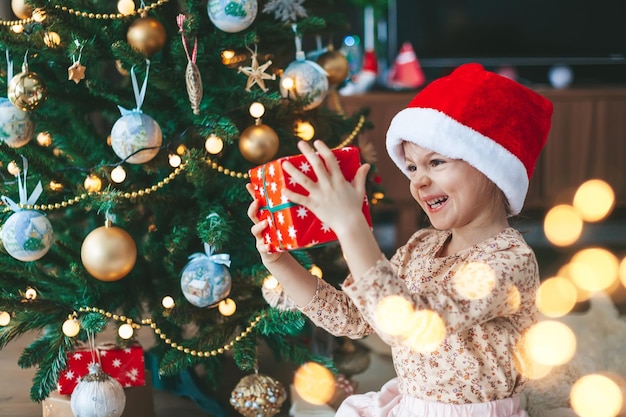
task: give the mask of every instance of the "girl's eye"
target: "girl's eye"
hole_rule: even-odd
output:
[[[416,167],[415,165],[409,164],[409,166],[408,164],[406,168],[407,170],[407,171],[411,172],[415,172],[417,168]]]
[[[430,161],[430,165],[433,167],[435,167],[445,163],[445,161],[440,159],[434,159]]]

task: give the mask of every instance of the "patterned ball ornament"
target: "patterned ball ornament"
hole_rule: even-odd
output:
[[[126,395],[122,386],[119,382],[106,373],[101,370],[101,366],[97,363],[91,363],[89,366],[89,373],[83,377],[77,385],[71,395],[70,404],[73,415],[77,417],[120,417],[123,413],[126,402]]]
[[[22,67],[22,72],[17,74],[10,80],[7,88],[8,98],[14,106],[23,111],[30,111],[34,110],[46,101],[47,97],[47,87],[38,74],[30,71],[26,62]]]
[[[88,272],[95,278],[102,281],[116,281],[126,276],[133,268],[135,264],[137,256],[137,250],[135,242],[129,234],[124,230],[118,227],[112,226],[111,220],[107,220],[104,226],[95,229],[89,233],[83,242],[81,249],[81,258],[83,265]]]
[[[117,156],[129,163],[136,164],[142,164],[151,160],[157,155],[162,144],[162,132],[160,127],[156,121],[151,117],[145,114],[137,112],[132,112],[119,118],[113,126],[110,134],[112,147]]]
[[[328,73],[316,62],[304,59],[298,59],[288,65],[281,78],[280,87],[280,92],[283,97],[288,99],[305,98],[306,103],[302,109],[309,110],[319,106],[325,100],[329,87]]]
[[[44,256],[50,249],[54,239],[54,234],[52,226],[46,215],[40,211],[32,210],[20,210],[13,213],[2,226],[0,233],[4,250],[14,258],[25,262],[38,260]]]
[[[8,98],[0,97],[0,141],[5,143],[10,147],[15,148],[19,148],[29,143],[33,136],[34,132],[35,126],[28,113],[14,106]]]
[[[209,245],[205,245],[205,253],[197,253],[190,256],[190,261],[186,264],[181,273],[181,289],[184,296],[192,305],[202,308],[215,306],[229,295],[232,281],[228,266],[230,266],[230,257],[226,254],[212,254],[212,250]]]
[[[258,10],[258,4],[257,0],[240,0],[236,1],[228,0],[208,0],[207,7],[208,16],[213,24],[219,29],[225,32],[232,33],[240,32],[246,29],[252,24],[256,17]]]
[[[266,375],[252,374],[242,378],[231,393],[230,403],[239,413],[245,417],[272,417],[280,412],[281,408],[287,397],[285,388],[280,382]]]

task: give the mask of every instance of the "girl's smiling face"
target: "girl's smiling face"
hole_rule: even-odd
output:
[[[410,174],[410,190],[412,195],[427,215],[433,227],[437,229],[462,231],[467,229],[482,228],[490,226],[500,227],[503,217],[506,222],[506,210],[505,199],[498,187],[479,171],[463,160],[449,158],[410,142],[403,142],[406,166]]]

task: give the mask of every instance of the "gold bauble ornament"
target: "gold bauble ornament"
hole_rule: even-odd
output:
[[[241,134],[239,140],[239,148],[243,157],[250,162],[257,164],[262,164],[273,159],[277,152],[279,147],[279,138],[276,132],[270,127],[261,123],[258,123],[245,129]]]
[[[32,111],[45,102],[47,98],[47,88],[45,84],[36,73],[30,71],[26,62],[22,67],[22,72],[14,76],[10,81],[7,88],[8,98],[14,106],[23,111]]]
[[[11,0],[11,8],[14,14],[20,19],[27,19],[31,17],[33,9],[30,4],[26,4],[25,0]]]
[[[150,56],[161,50],[165,44],[167,36],[164,26],[157,20],[147,16],[143,16],[132,23],[127,32],[127,41],[131,46],[134,49],[146,56]]]
[[[231,393],[230,404],[242,415],[246,417],[271,417],[279,413],[283,404],[287,397],[285,388],[280,382],[268,376],[259,374],[251,374],[242,378]]]
[[[344,54],[329,47],[327,51],[320,55],[317,60],[317,63],[328,73],[327,77],[330,86],[338,85],[345,81],[348,77],[350,68],[347,58]]]
[[[81,249],[81,259],[86,270],[95,278],[104,281],[115,281],[124,277],[131,271],[135,264],[137,256],[137,250],[135,242],[129,234],[124,230],[118,227],[112,226],[110,220],[107,220],[104,226],[98,228],[89,233],[83,242]]]

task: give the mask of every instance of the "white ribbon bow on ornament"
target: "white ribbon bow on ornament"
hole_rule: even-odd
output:
[[[137,115],[142,113],[141,107],[145,98],[148,78],[150,66],[150,60],[146,59],[146,72],[144,80],[140,91],[138,83],[134,69],[135,65],[131,66],[131,78],[133,89],[134,94],[136,102],[136,107],[131,110],[126,109],[118,105],[118,107],[122,115],[122,116],[131,115]]]
[[[208,244],[204,242],[204,247],[205,253],[195,253],[189,256],[190,261],[191,260],[204,257],[209,259],[211,262],[224,265],[229,268],[231,263],[229,254],[213,254],[213,248]]]
[[[24,206],[33,206],[43,191],[43,188],[40,180],[29,197],[28,194],[26,182],[28,167],[28,163],[26,158],[22,155],[23,165],[23,173],[19,173],[16,175],[18,182],[19,200],[19,204],[14,202],[11,198],[3,195],[1,199],[13,212],[21,211]],[[21,179],[23,174],[23,180]]]

